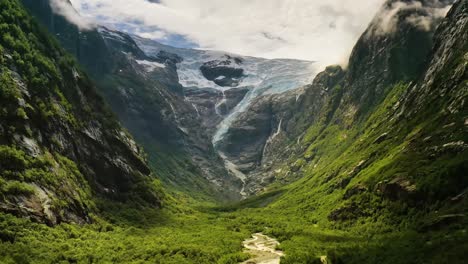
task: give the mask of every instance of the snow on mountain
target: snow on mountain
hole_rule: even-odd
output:
[[[247,110],[253,99],[264,94],[280,93],[303,86],[312,82],[317,70],[315,62],[289,59],[268,59],[237,55],[220,51],[189,49],[177,48],[165,45],[155,41],[134,36],[133,37],[136,43],[148,56],[156,57],[162,51],[175,54],[182,58],[182,62],[177,64],[177,72],[179,77],[179,81],[182,86],[188,88],[209,88],[224,91],[234,88],[249,88],[250,90],[245,97],[224,119],[218,126],[218,129],[213,137],[213,143],[216,144],[221,139],[228,130],[231,124],[237,117],[241,113]]]
[[[167,67],[163,64],[156,62],[149,61],[145,60],[136,60],[136,61],[139,65],[143,65],[148,72],[150,72],[157,68],[163,68]]]

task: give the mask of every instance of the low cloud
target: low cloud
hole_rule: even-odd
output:
[[[398,1],[382,8],[374,19],[374,27],[371,33],[379,35],[391,34],[397,31],[401,19],[400,14],[404,11],[412,11],[411,15],[404,17],[405,22],[425,31],[429,31],[434,28],[435,22],[442,18],[444,18],[452,6],[442,1],[434,0],[423,5],[421,1],[406,2]]]
[[[95,25],[86,19],[80,16],[79,14],[74,8],[68,0],[50,0],[50,5],[54,13],[55,13],[66,18],[69,22],[74,24],[81,30],[89,30],[94,29]]]

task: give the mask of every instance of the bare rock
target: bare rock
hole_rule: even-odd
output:
[[[397,178],[390,181],[383,181],[378,183],[376,187],[377,193],[388,199],[395,201],[398,200],[407,200],[411,198],[416,192],[416,186],[406,179],[402,178]]]

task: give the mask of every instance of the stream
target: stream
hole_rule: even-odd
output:
[[[248,253],[253,257],[242,263],[240,264],[280,264],[280,258],[284,255],[282,251],[276,250],[276,246],[280,244],[276,239],[269,237],[261,233],[252,234],[252,238],[245,240],[243,243],[245,249],[244,252]]]
[[[240,171],[234,163],[229,160],[225,154],[220,151],[217,152],[224,161],[225,168],[237,178],[242,182],[242,187],[240,191],[240,194],[242,198],[243,199],[247,197],[247,193],[245,192],[246,182],[246,175]]]

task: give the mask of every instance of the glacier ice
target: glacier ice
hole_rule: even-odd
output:
[[[238,88],[249,88],[249,91],[242,101],[229,113],[219,125],[217,130],[213,137],[212,141],[215,146],[225,135],[233,121],[235,121],[239,114],[247,110],[253,100],[259,96],[267,94],[280,93],[293,89],[301,87],[312,82],[318,69],[313,61],[305,61],[290,59],[268,59],[238,55],[220,51],[177,48],[165,45],[155,41],[134,36],[133,37],[136,43],[147,55],[156,57],[160,51],[163,51],[175,54],[183,58],[183,61],[177,64],[177,71],[181,85],[188,88],[210,88],[223,91],[233,88],[231,87],[223,87],[205,78],[200,70],[200,68],[204,63],[217,60],[221,61],[233,58],[240,58],[241,63],[229,65],[229,67],[241,67],[244,71],[244,76],[239,83]]]

